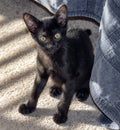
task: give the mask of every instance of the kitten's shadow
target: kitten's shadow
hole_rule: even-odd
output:
[[[76,125],[80,123],[88,124],[96,126],[99,126],[99,124],[96,120],[97,117],[95,116],[99,114],[99,112],[95,110],[69,110],[68,117],[68,119],[66,123],[62,124],[59,125],[64,126],[71,126]],[[36,111],[32,113],[27,116],[36,117],[42,117],[46,118],[46,116],[53,116],[56,111],[56,109],[42,108],[38,108],[35,110]]]
[[[68,119],[66,123],[62,124],[59,125],[64,126],[69,126],[78,125],[80,123],[89,124],[94,126],[98,126],[100,125],[97,120],[98,117],[100,113],[99,112],[96,108],[96,110],[92,109],[94,110],[71,110],[70,108],[68,115]],[[56,113],[57,109],[55,108],[36,108],[35,112],[32,113],[27,116],[34,117],[41,117],[46,118],[48,116],[52,116]],[[83,102],[84,104],[95,107],[91,98],[91,96],[86,100],[88,101]],[[73,101],[74,100],[78,100],[74,98],[76,97],[74,97]],[[59,100],[60,97],[56,98]]]

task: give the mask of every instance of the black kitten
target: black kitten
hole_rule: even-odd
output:
[[[37,43],[37,48],[38,52],[37,59],[37,72],[31,96],[27,104],[22,104],[19,108],[19,112],[23,114],[28,114],[34,111],[36,107],[39,95],[40,95],[45,86],[47,82],[49,77],[51,76],[54,82],[54,86],[51,87],[50,91],[50,95],[54,97],[60,95],[62,91],[62,96],[60,101],[58,105],[58,110],[56,114],[55,114],[53,118],[56,123],[63,123],[67,120],[67,116],[69,108],[73,96],[76,92],[76,97],[81,101],[83,101],[87,99],[89,95],[89,82],[91,74],[91,70],[93,65],[93,50],[92,45],[90,41],[89,36],[92,32],[90,30],[72,29],[68,31],[67,30],[67,8],[64,4],[63,6],[61,6],[53,17],[42,19],[44,20],[39,20],[33,16],[29,14],[25,13],[23,17],[26,24],[33,37]]]

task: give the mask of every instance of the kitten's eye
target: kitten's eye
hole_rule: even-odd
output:
[[[40,39],[40,40],[44,42],[45,40],[46,42],[46,37],[45,36],[41,36]]]
[[[56,33],[54,36],[55,39],[60,39],[61,38],[61,34],[60,33]]]

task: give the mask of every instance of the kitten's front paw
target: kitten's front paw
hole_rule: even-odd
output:
[[[53,118],[54,122],[58,124],[65,123],[67,120],[67,116],[61,114],[61,113],[58,113],[54,114]]]
[[[87,100],[87,99],[89,96],[89,91],[88,91],[85,89],[81,90],[80,91],[76,93],[76,97],[77,97],[79,101],[83,102],[83,101]]]
[[[61,96],[62,90],[60,87],[54,86],[50,88],[50,96],[55,97],[59,96],[60,94]]]
[[[28,114],[32,113],[35,109],[34,107],[29,107],[28,105],[24,104],[20,105],[20,106],[18,111],[22,114]]]

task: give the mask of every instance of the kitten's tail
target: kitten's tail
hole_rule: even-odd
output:
[[[88,35],[90,36],[92,33],[90,29],[87,29],[85,30]]]

